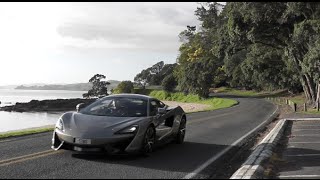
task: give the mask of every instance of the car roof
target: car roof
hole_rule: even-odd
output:
[[[140,94],[131,94],[121,93],[123,94],[118,94],[110,95],[103,98],[114,97],[124,97],[135,98],[144,100],[155,99],[155,98],[148,96]]]

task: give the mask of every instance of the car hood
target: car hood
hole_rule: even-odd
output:
[[[134,124],[139,124],[140,121],[146,119],[146,117],[120,117],[100,116],[88,115],[80,113],[68,113],[70,114],[66,114],[62,117],[65,128],[65,133],[66,133],[73,136],[82,137],[84,136],[89,137],[87,136],[100,137],[111,136],[116,132],[123,128],[127,127]]]

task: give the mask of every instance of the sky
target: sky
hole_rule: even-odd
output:
[[[104,74],[108,80],[133,80],[136,74],[162,60],[166,64],[175,63],[178,55],[178,49],[181,43],[178,36],[181,31],[185,30],[187,25],[200,25],[194,12],[199,4],[195,2],[149,2],[134,3],[124,2],[120,3],[104,2],[97,2],[93,3],[87,2],[27,2],[0,2],[0,85],[15,85],[35,83],[60,84],[87,82],[94,74]]]

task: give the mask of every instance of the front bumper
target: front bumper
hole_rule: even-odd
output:
[[[132,142],[135,137],[135,134],[129,134],[115,135],[110,137],[102,138],[86,138],[84,139],[89,139],[91,140],[90,144],[86,144],[76,143],[74,139],[79,137],[74,137],[64,133],[58,130],[55,130],[53,135],[52,142],[52,149],[56,150],[63,149],[82,152],[107,152],[112,154],[130,152],[130,151],[131,150],[127,151],[128,147]]]

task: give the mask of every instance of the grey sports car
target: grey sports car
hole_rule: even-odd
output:
[[[68,112],[63,114],[57,121],[52,140],[52,149],[56,150],[63,149],[84,152],[100,151],[113,154],[122,153],[140,153],[147,154],[153,151],[155,145],[170,139],[179,144],[183,143],[186,131],[186,114],[180,106],[174,107],[169,107],[162,102],[154,98],[147,96],[135,94],[117,94],[98,99],[87,107],[83,104],[77,104],[77,112]]]

